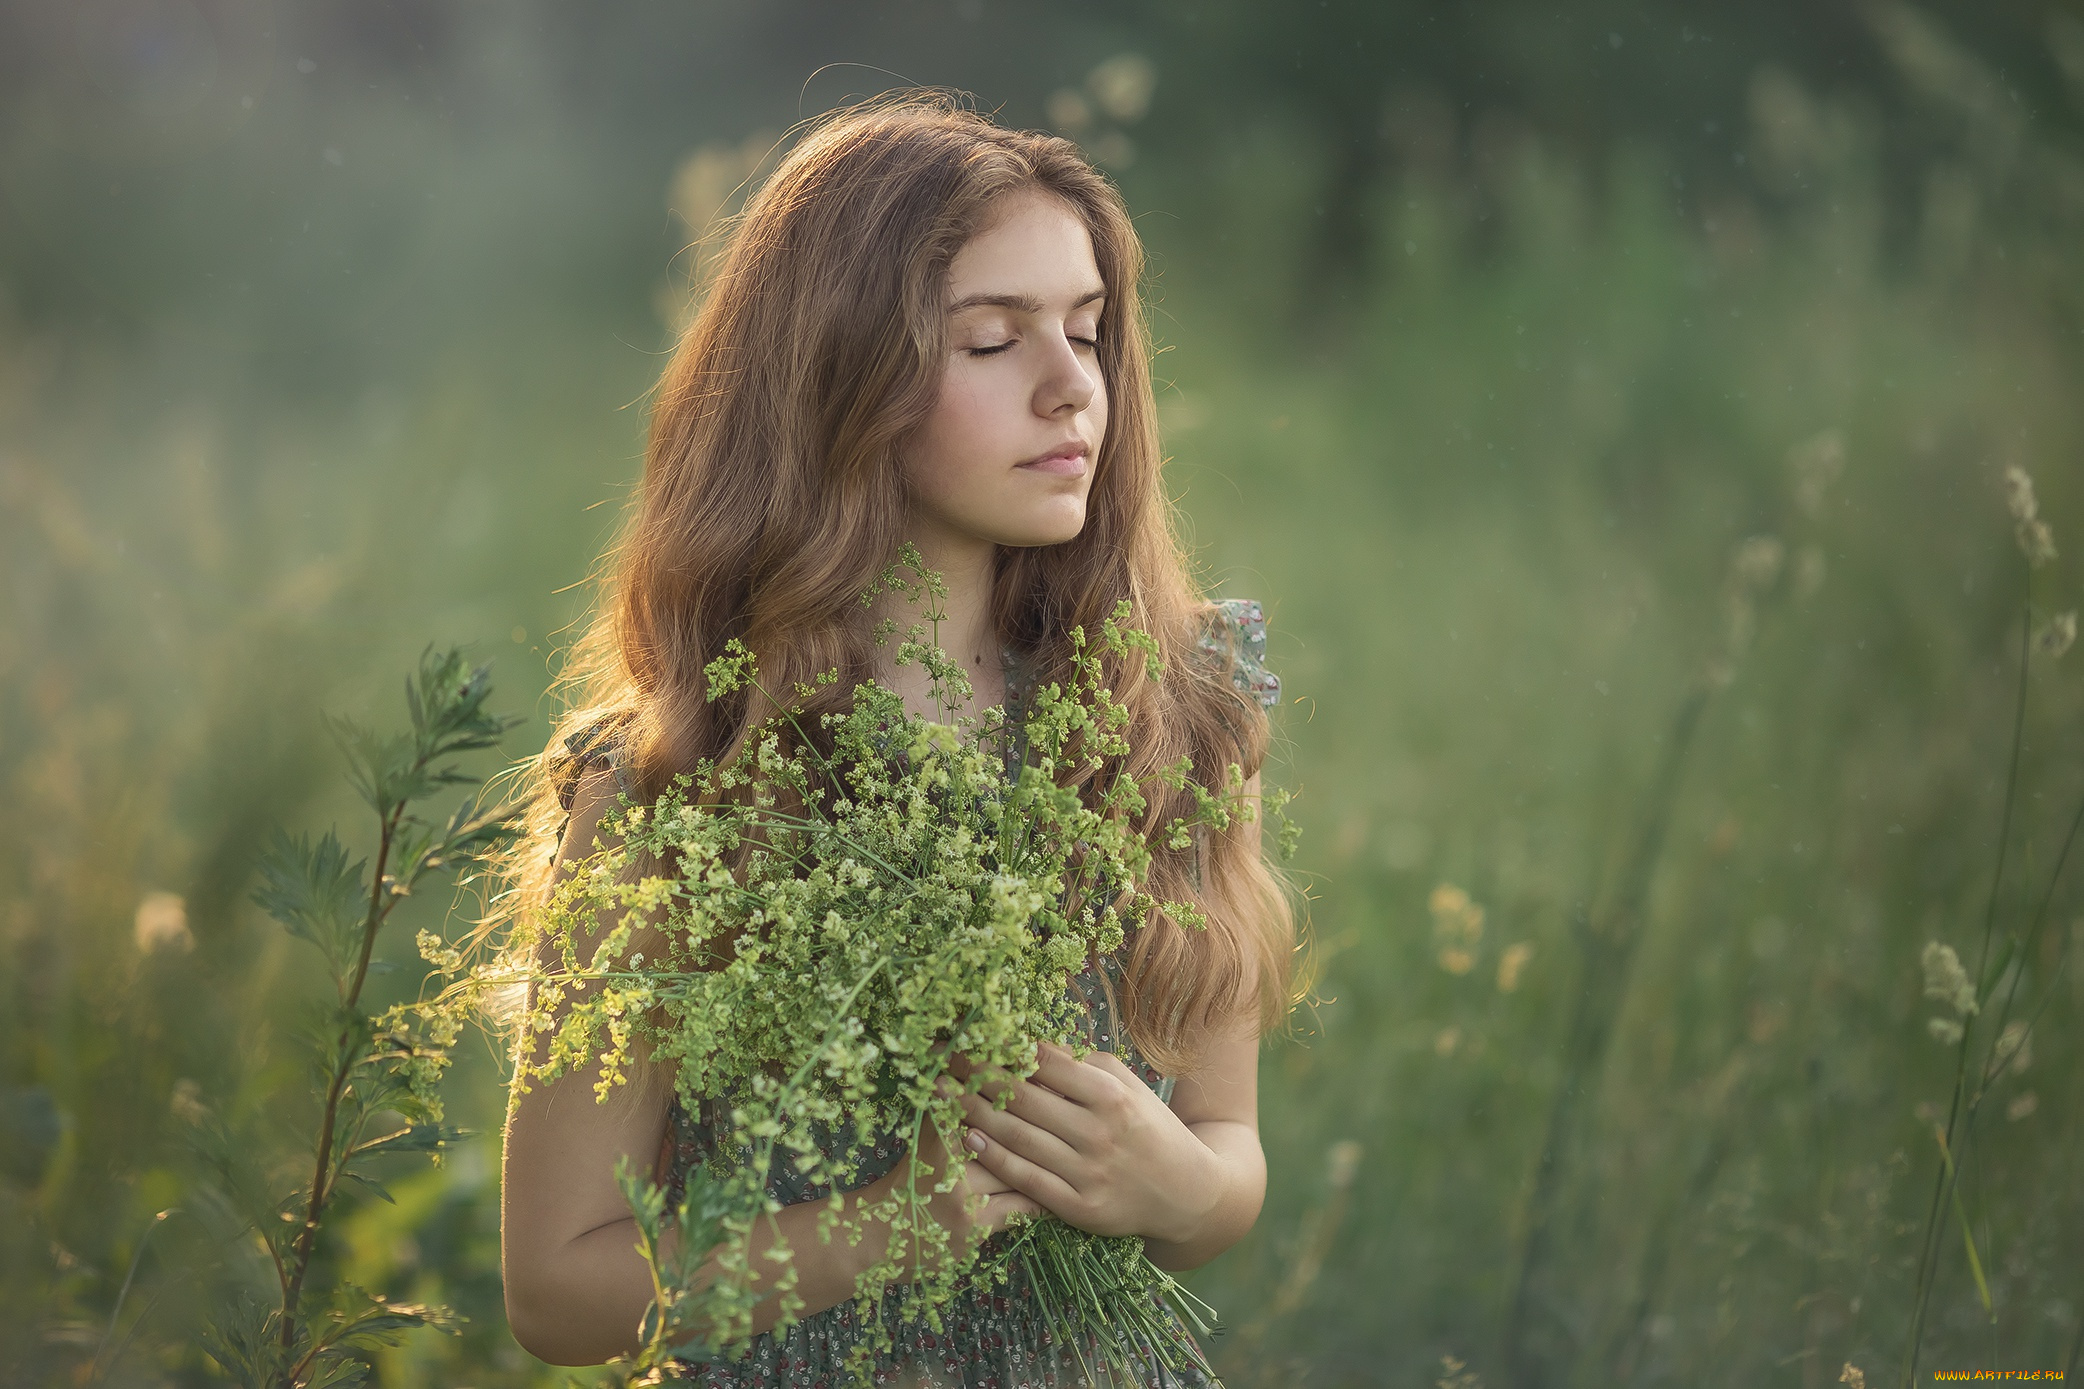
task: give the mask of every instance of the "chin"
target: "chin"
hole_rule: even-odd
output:
[[[998,544],[1014,548],[1031,548],[1061,544],[1076,538],[1084,530],[1085,512],[1082,505],[1073,513],[1063,513],[1025,518],[1025,524],[1005,527],[992,539]]]

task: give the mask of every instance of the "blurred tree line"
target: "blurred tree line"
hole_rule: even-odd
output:
[[[1616,149],[1654,151],[1678,206],[1699,217],[1734,195],[1774,211],[1800,187],[1746,146],[1761,70],[1775,71],[1872,130],[1889,245],[1907,253],[1933,190],[1932,152],[1957,145],[2000,170],[1985,227],[2014,235],[2082,197],[2074,162],[2084,133],[2084,20],[2068,7],[2034,2],[1677,4],[1651,7],[1601,0],[1563,7],[1532,0],[1449,6],[1166,0],[1021,6],[970,0],[877,4],[626,3],[587,12],[537,2],[487,12],[436,2],[276,6],[257,0],[131,0],[63,8],[14,0],[0,8],[0,128],[8,132],[0,265],[12,310],[28,321],[143,322],[168,296],[195,297],[235,271],[279,296],[318,270],[350,274],[389,251],[377,227],[298,242],[349,155],[298,114],[359,101],[417,106],[431,135],[467,143],[488,121],[549,118],[589,155],[572,175],[605,200],[648,199],[697,131],[779,129],[844,97],[911,82],[962,86],[1012,123],[1049,126],[1049,100],[1114,52],[1138,52],[1154,62],[1161,91],[1128,146],[1168,173],[1173,207],[1194,214],[1186,188],[1244,132],[1273,123],[1323,155],[1312,200],[1326,294],[1347,278],[1394,272],[1378,255],[1369,220],[1382,185],[1410,167],[1467,168],[1507,129],[1533,130],[1555,154],[1601,170]],[[651,275],[665,228],[576,219],[529,240],[558,266],[536,291],[584,294]],[[2050,187],[2051,167],[2027,146],[2067,154]],[[360,191],[382,206],[380,173]]]

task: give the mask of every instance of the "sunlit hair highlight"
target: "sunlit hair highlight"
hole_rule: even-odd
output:
[[[1161,647],[1165,678],[1148,682],[1136,660],[1107,673],[1129,715],[1130,771],[1148,790],[1150,827],[1193,812],[1191,797],[1161,784],[1158,770],[1188,755],[1202,781],[1218,786],[1229,763],[1256,774],[1268,747],[1266,714],[1230,682],[1227,660],[1200,648],[1211,609],[1190,578],[1164,488],[1140,287],[1144,253],[1118,192],[1065,139],[1000,127],[941,93],[908,93],[841,110],[810,125],[727,232],[705,295],[656,391],[642,486],[621,539],[604,561],[598,610],[560,676],[569,705],[547,750],[522,770],[530,830],[508,864],[507,920],[547,897],[573,769],[565,738],[610,721],[638,797],[648,800],[700,760],[726,757],[770,711],[741,696],[707,700],[702,671],[736,637],[757,653],[762,685],[774,691],[837,669],[843,679],[816,691],[809,712],[840,709],[873,670],[873,636],[861,596],[898,553],[908,507],[901,453],[935,404],[948,350],[946,295],[951,262],[1010,194],[1037,190],[1061,199],[1085,225],[1107,290],[1097,352],[1111,407],[1080,535],[1059,545],[1000,551],[991,604],[1000,635],[1040,683],[1069,679],[1071,628],[1096,632],[1122,599]],[[1121,1005],[1131,1038],[1155,1065],[1186,1069],[1214,1030],[1282,1018],[1289,1000],[1293,925],[1286,894],[1259,850],[1257,825],[1241,824],[1183,851],[1158,851],[1149,888],[1159,900],[1193,902],[1208,918],[1200,930],[1159,918],[1135,934],[1126,953]],[[1104,786],[1119,768],[1080,776]]]

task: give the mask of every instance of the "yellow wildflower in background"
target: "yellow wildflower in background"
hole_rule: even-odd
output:
[[[141,953],[149,954],[163,950],[186,954],[194,948],[194,940],[188,922],[184,898],[165,890],[145,893],[136,910],[133,925],[133,941]]]
[[[1475,965],[1475,948],[1481,939],[1485,917],[1484,909],[1471,900],[1466,891],[1451,884],[1443,883],[1434,889],[1429,898],[1437,957],[1442,968],[1456,975],[1467,974]]]
[[[1500,991],[1510,993],[1517,989],[1523,969],[1533,952],[1533,945],[1528,942],[1517,942],[1506,949],[1500,959],[1497,975],[1497,986]]]
[[[1442,1375],[1436,1382],[1437,1389],[1483,1389],[1482,1380],[1476,1373],[1467,1369],[1466,1363],[1451,1355],[1443,1355],[1441,1359]]]

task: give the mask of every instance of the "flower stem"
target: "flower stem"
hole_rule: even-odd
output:
[[[1965,1018],[1956,1052],[1956,1070],[1946,1123],[1941,1133],[1943,1164],[1936,1177],[1924,1232],[1901,1389],[1912,1389],[1919,1361],[1923,1331],[1935,1277],[1945,1207],[1957,1184],[1951,1153],[1963,1114],[1969,1050],[1974,1029],[1972,1018]],[[2019,675],[2007,775],[1994,868],[1986,905],[1984,934],[1974,978],[1980,988],[1988,960],[2000,901],[2023,749],[2024,724],[2032,643],[2031,572],[2029,567],[2021,611]]]
[[[1992,1300],[1967,1215],[1960,1200],[1958,1176],[1942,1129],[1935,1122],[1933,1129],[1942,1159],[1943,1167],[1951,1187],[1952,1208],[1961,1230],[1969,1266],[1984,1308],[1994,1325],[1996,1320]]]

